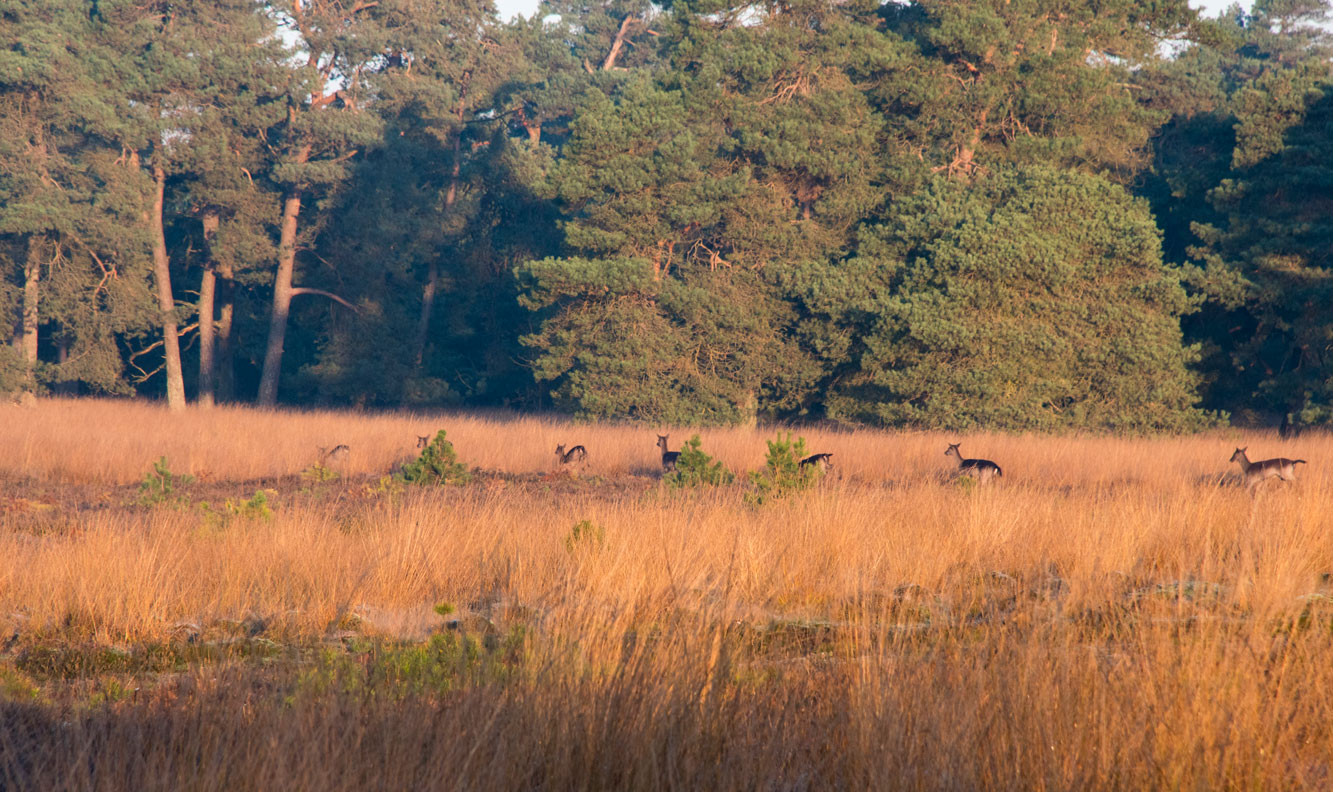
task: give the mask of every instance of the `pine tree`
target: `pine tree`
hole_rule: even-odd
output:
[[[1022,429],[1104,428],[1133,431],[1190,429],[1207,422],[1195,407],[1194,378],[1186,369],[1194,351],[1182,346],[1178,318],[1190,307],[1177,274],[1162,266],[1158,235],[1144,204],[1102,178],[1044,168],[997,171],[968,185],[940,178],[919,195],[896,202],[883,224],[866,229],[856,256],[837,269],[810,302],[828,314],[849,340],[828,397],[828,414],[839,419],[962,430],[982,426]]]
[[[1005,163],[1076,168],[1127,180],[1146,163],[1149,136],[1166,116],[1136,99],[1134,72],[1160,58],[1160,41],[1186,32],[1196,21],[1185,0],[1116,0],[1094,4],[1051,0],[1012,3],[1007,0],[920,0],[909,4],[885,3],[883,12],[888,28],[910,45],[916,54],[872,91],[890,123],[897,156],[917,157],[934,172],[963,177]]]
[[[570,137],[551,173],[551,190],[566,210],[565,242],[581,255],[538,261],[519,271],[526,305],[543,319],[541,330],[524,341],[535,350],[537,378],[556,381],[557,400],[583,414],[655,421],[752,422],[757,413],[799,409],[817,370],[792,331],[798,319],[785,295],[802,274],[840,252],[861,215],[879,202],[875,145],[880,124],[854,79],[893,55],[892,47],[853,9],[772,4],[761,24],[678,8],[663,26],[669,66],[656,72],[631,71],[618,83],[589,89],[572,123]]]
[[[293,298],[306,293],[342,300],[328,291],[294,286],[298,250],[303,242],[301,223],[303,206],[309,199],[317,202],[350,176],[349,160],[379,139],[381,121],[367,109],[372,99],[371,71],[395,51],[393,42],[385,40],[380,22],[392,4],[376,2],[357,2],[349,8],[335,0],[285,0],[270,7],[298,38],[294,46],[303,61],[298,70],[299,77],[287,89],[285,118],[269,132],[278,154],[267,175],[282,193],[278,246],[266,347],[257,401],[262,407],[276,404],[288,323]],[[304,239],[312,238],[318,226],[307,227]]]
[[[1327,303],[1320,249],[1328,244],[1321,220],[1330,179],[1320,162],[1327,157],[1328,56],[1333,52],[1333,41],[1326,29],[1330,9],[1327,0],[1257,2],[1249,13],[1235,9],[1214,21],[1211,33],[1160,73],[1151,100],[1171,110],[1174,118],[1157,141],[1156,182],[1147,182],[1156,213],[1163,224],[1170,260],[1203,264],[1191,281],[1207,301],[1185,329],[1203,344],[1206,404],[1238,412],[1242,420],[1276,421],[1281,413],[1297,413],[1306,422],[1327,421],[1329,396],[1324,385],[1328,369],[1322,349],[1329,322],[1321,307]]]
[[[14,345],[24,392],[35,395],[40,380],[84,384],[98,391],[127,392],[117,338],[142,332],[149,317],[147,229],[142,222],[142,184],[124,165],[123,150],[114,144],[125,127],[117,94],[104,87],[117,59],[97,39],[100,18],[78,2],[22,2],[11,5],[0,18],[0,30],[10,44],[0,54],[0,256],[7,266],[3,303],[18,311]],[[56,361],[39,361],[38,332],[43,325],[51,331],[60,354]]]

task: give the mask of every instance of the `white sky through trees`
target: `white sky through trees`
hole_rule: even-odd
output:
[[[496,0],[500,18],[507,19],[517,14],[526,16],[535,12],[540,0]],[[1209,16],[1214,16],[1221,11],[1235,4],[1235,0],[1190,0],[1190,6],[1204,9]],[[1240,3],[1248,9],[1250,1]]]

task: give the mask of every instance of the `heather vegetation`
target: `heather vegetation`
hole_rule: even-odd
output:
[[[1327,0],[1265,0],[1207,19],[1180,0],[914,2],[547,2],[533,18],[499,21],[485,0],[220,0],[13,0],[0,14],[0,391],[22,397],[136,393],[181,407],[190,402],[551,409],[582,417],[687,425],[752,425],[757,418],[948,429],[1186,431],[1218,424],[1316,426],[1333,417],[1329,337],[1330,47]]]

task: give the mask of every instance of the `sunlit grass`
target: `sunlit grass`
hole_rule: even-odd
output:
[[[927,788],[931,789],[1322,787],[1332,782],[1333,532],[1328,439],[1233,433],[1171,438],[1047,437],[799,429],[811,451],[833,451],[837,472],[815,489],[757,507],[742,483],[695,493],[659,487],[654,427],[594,426],[507,416],[257,412],[238,408],[173,415],[143,404],[53,400],[30,410],[0,407],[0,505],[0,637],[11,636],[0,664],[7,727],[0,727],[0,778],[5,786],[138,788],[189,777],[193,788]],[[414,451],[416,437],[442,429],[479,476],[464,487],[368,487]],[[1305,457],[1298,483],[1219,487],[1233,447],[1248,444],[1254,457]],[[769,430],[701,430],[705,449],[737,472],[760,467]],[[175,501],[150,508],[135,502],[135,485],[162,455],[173,471],[201,477]],[[988,488],[954,480],[945,444],[961,440],[964,454],[997,460],[1006,475]],[[252,494],[257,486],[273,487],[272,517],[210,518],[199,502]],[[319,481],[295,475],[336,442],[353,449],[338,477]],[[589,462],[574,475],[556,471],[555,444],[585,444]],[[62,760],[76,748],[96,761]],[[672,429],[673,449],[693,431]]]

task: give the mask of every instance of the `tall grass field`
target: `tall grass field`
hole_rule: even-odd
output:
[[[809,452],[833,452],[834,468],[808,489],[757,499],[752,478],[780,430],[594,425],[509,415],[258,411],[231,407],[172,414],[146,403],[50,399],[34,407],[0,406],[0,789],[30,790],[820,790],[1331,789],[1333,772],[1333,438],[1230,431],[1184,437],[962,435],[794,427]],[[691,436],[737,477],[725,486],[676,487],[663,480],[656,434],[678,449]],[[412,484],[392,475],[441,429],[472,476],[461,484]],[[1230,454],[1245,445],[1252,459],[1299,457],[1298,480],[1242,487]],[[949,442],[1003,467],[1002,478],[980,487],[943,454]],[[556,444],[586,446],[583,465],[558,466]]]

